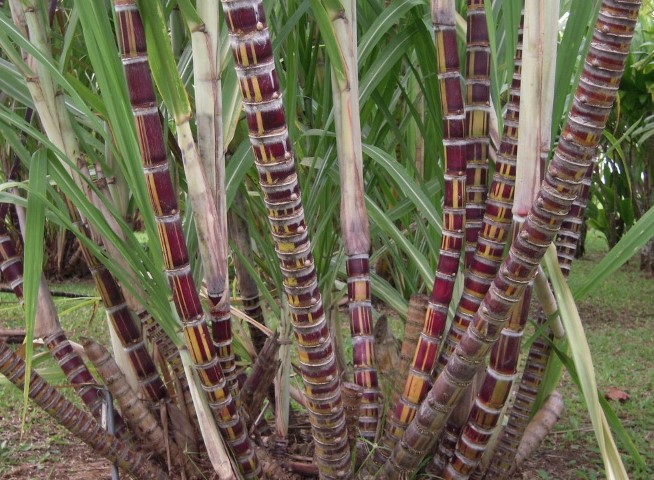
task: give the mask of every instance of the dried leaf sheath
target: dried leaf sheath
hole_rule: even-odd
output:
[[[221,433],[231,448],[244,475],[248,478],[262,478],[262,472],[249,438],[247,430],[228,389],[225,377],[220,366],[195,284],[192,278],[176,195],[169,172],[164,140],[146,54],[145,36],[140,16],[133,0],[115,0],[115,6],[118,26],[119,44],[138,135],[146,183],[164,256],[163,260],[176,308],[183,325],[183,333],[192,359]]]
[[[51,386],[32,369],[29,385],[29,396],[61,424],[93,449],[93,451],[103,456],[112,462],[117,462],[120,468],[124,469],[136,478],[162,480],[169,478],[163,470],[148,459],[144,454],[131,450],[122,442],[102,429],[98,423],[85,413],[63,397],[61,393]],[[22,390],[24,386],[26,366],[24,360],[10,350],[4,342],[0,342],[0,373]]]
[[[396,447],[385,469],[387,478],[398,478],[401,473],[416,471],[424,453],[432,445],[434,436],[440,432],[452,408],[493,345],[522,295],[526,286],[535,274],[538,265],[566,217],[579,190],[580,182],[593,157],[617,92],[641,1],[604,0],[597,25],[568,121],[535,202],[509,253],[480,308],[444,370],[439,376],[402,440]]]
[[[489,135],[490,95],[490,76],[491,56],[487,26],[485,0],[467,0],[466,91],[466,119],[468,138],[466,193],[465,241],[465,267],[470,268],[476,250],[477,240],[482,226],[487,190]]]
[[[451,300],[462,248],[465,213],[466,153],[467,148],[465,140],[466,132],[464,105],[461,87],[462,82],[457,47],[454,1],[441,0],[432,2],[436,42],[436,61],[441,99],[444,138],[445,190],[444,198],[442,239],[436,275],[425,318],[423,329],[409,371],[402,397],[391,415],[386,433],[396,440],[401,437],[404,429],[412,420],[418,407],[429,390],[432,371],[436,362],[439,346],[446,323],[448,307]]]
[[[348,304],[352,342],[353,375],[355,384],[363,388],[358,428],[362,437],[371,442],[375,441],[381,410],[377,369],[375,365],[375,341],[373,330],[369,260],[370,238],[367,212],[364,197],[363,162],[360,116],[357,41],[357,25],[356,4],[355,0],[346,0],[333,5],[326,3],[327,12],[331,19],[343,64],[344,72],[331,71],[334,117],[341,193],[340,198],[340,223],[346,257],[346,268],[348,279]]]
[[[325,315],[318,285],[296,172],[273,55],[262,2],[255,0],[222,1],[237,70],[250,137],[273,238],[283,277],[284,289],[288,299],[291,321],[296,337],[300,368],[304,383],[306,400],[315,443],[317,461],[322,478],[350,477],[351,473],[349,448],[340,389],[340,380],[332,342]]]

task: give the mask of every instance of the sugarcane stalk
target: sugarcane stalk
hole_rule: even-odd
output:
[[[544,52],[554,53],[555,49],[547,48],[545,44],[556,45],[557,33],[558,5],[550,4],[550,8],[546,8],[545,2],[529,2],[525,7],[520,111],[523,116],[520,129],[526,134],[519,137],[515,197],[513,209],[513,232],[517,233],[521,228],[530,209],[541,177],[540,163],[542,155],[534,156],[533,152],[549,152],[551,123],[544,119],[551,117],[554,78],[544,74],[546,64],[556,63],[555,59],[545,57]],[[500,419],[516,375],[521,342],[528,315],[532,288],[528,285],[523,296],[492,350],[482,385],[459,437],[454,453],[445,472],[445,478],[469,478],[478,465]]]
[[[170,458],[175,466],[181,469],[185,469],[184,455],[181,449],[173,440],[169,440],[158,420],[131,388],[124,375],[106,348],[89,338],[82,338],[82,343],[88,357],[120,406],[121,411],[132,432],[145,442],[149,449],[158,454],[164,460],[170,450]],[[186,470],[186,474],[190,474],[190,470]]]
[[[336,3],[340,11],[330,2],[324,3],[333,26],[343,64],[343,72],[331,71],[336,139],[341,191],[340,222],[346,257],[346,269],[348,277],[348,305],[352,338],[353,374],[354,383],[364,388],[358,426],[361,437],[371,442],[375,440],[381,410],[378,376],[375,364],[375,344],[373,335],[371,293],[369,266],[370,238],[367,212],[365,207],[359,97],[356,3],[352,0],[342,0]]]
[[[147,61],[144,26],[134,0],[116,0],[114,4],[117,18],[120,51],[125,73],[138,135],[145,178],[164,256],[164,266],[173,294],[173,300],[183,326],[183,331],[188,350],[224,440],[229,444],[243,474],[247,478],[262,478],[262,471],[235,401],[230,392],[205,320],[206,316],[191,274],[187,248],[184,238],[177,200],[169,171],[162,128],[159,118],[156,100]],[[207,192],[204,174],[200,166],[187,120],[177,124],[180,144],[186,148],[187,179],[190,190]],[[205,211],[197,204],[193,205],[196,221],[215,233],[210,224],[216,220],[215,205],[209,198],[202,202],[214,211]],[[216,295],[223,295],[226,286],[207,282],[211,304],[215,305]],[[220,275],[216,270],[221,266],[205,266],[205,277],[217,282]],[[225,338],[216,334],[213,341],[220,341]],[[226,331],[230,322],[220,322]],[[203,229],[198,229],[198,236],[208,232]],[[211,257],[203,256],[206,262]]]
[[[467,0],[466,61],[465,81],[466,85],[465,108],[468,139],[468,147],[466,171],[467,176],[466,180],[465,247],[465,265],[467,269],[471,266],[476,249],[478,237],[482,227],[487,190],[488,164],[490,141],[489,137],[490,113],[490,76],[491,56],[487,25],[485,0]]]
[[[315,444],[316,461],[322,478],[350,478],[352,474],[350,454],[340,389],[340,378],[334,354],[334,347],[327,324],[317,280],[288,131],[263,4],[260,0],[232,0],[222,2],[243,99],[243,105],[271,230],[282,273],[284,290],[288,300],[291,322],[295,333],[301,373],[303,378],[307,406]]]
[[[480,305],[498,271],[508,239],[512,220],[512,209],[514,197],[519,134],[521,73],[522,67],[522,50],[523,24],[522,19],[518,31],[516,51],[514,59],[514,72],[503,122],[504,126],[500,146],[496,158],[496,168],[486,203],[482,229],[478,238],[478,243],[472,264],[466,272],[464,280],[464,289],[438,359],[435,370],[436,376],[442,371]]]
[[[424,454],[441,431],[450,412],[471,380],[477,369],[499,337],[500,333],[536,272],[538,265],[570,210],[584,174],[591,162],[614,101],[624,67],[641,1],[604,0],[580,81],[566,125],[535,202],[481,306],[445,368],[437,378],[425,401],[384,468],[385,478],[398,478],[403,474],[416,470]]]
[[[456,32],[456,13],[454,0],[433,0],[431,6],[436,38],[436,64],[438,75],[443,123],[444,169],[445,190],[443,208],[443,224],[441,246],[436,275],[424,322],[423,329],[409,370],[401,400],[387,417],[386,437],[396,441],[401,438],[405,428],[412,421],[420,404],[429,390],[441,340],[447,319],[448,308],[451,301],[463,243],[466,193],[466,120],[459,67]],[[384,449],[379,449],[380,454],[384,455]]]
[[[189,120],[191,115],[190,106],[186,101],[180,109],[172,106],[178,134],[178,143],[182,153],[188,186],[188,191],[198,232],[199,246],[205,269],[204,274],[211,307],[209,314],[216,351],[233,397],[239,402],[239,393],[236,366],[232,343],[228,266],[227,213],[225,183],[225,161],[221,125],[220,49],[219,39],[218,12],[214,1],[200,0],[196,11],[188,0],[179,2],[191,34],[198,136],[197,149],[192,139]]]
[[[112,463],[118,463],[119,467],[132,475],[136,478],[162,480],[168,479],[166,473],[143,453],[132,450],[123,442],[103,430],[95,420],[66,399],[32,369],[29,381],[29,395],[39,406],[45,410],[62,425],[92,448],[94,452],[106,458]],[[26,373],[26,366],[24,360],[10,350],[4,342],[0,342],[0,373],[22,390],[24,386]]]

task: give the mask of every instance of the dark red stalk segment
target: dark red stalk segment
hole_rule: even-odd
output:
[[[230,393],[214,347],[197,290],[191,274],[187,249],[183,233],[177,198],[170,175],[161,125],[147,59],[144,27],[134,0],[115,0],[119,44],[139,140],[146,184],[154,214],[164,257],[163,262],[173,295],[173,301],[183,325],[183,332],[189,352],[221,433],[230,447],[244,476],[248,478],[263,478],[263,474],[248,434],[245,424],[239,414],[235,401]]]
[[[508,421],[498,442],[496,451],[489,469],[489,478],[498,478],[500,472],[504,472],[511,468],[520,442],[531,417],[531,413],[542,382],[551,351],[552,334],[548,337],[542,336],[532,343],[527,358],[524,371],[519,384],[514,402],[508,415]],[[584,220],[584,215],[590,196],[590,188],[594,164],[590,164],[583,177],[579,195],[575,200],[568,216],[563,223],[556,240],[558,258],[562,272],[565,277],[569,275],[571,263],[575,257],[579,236],[579,230]],[[547,319],[542,310],[538,317],[538,326],[546,325]]]
[[[498,271],[511,227],[513,199],[514,199],[519,127],[519,115],[522,57],[522,42],[523,28],[522,20],[518,32],[517,50],[514,60],[514,72],[505,113],[502,139],[497,155],[495,171],[485,208],[482,227],[472,263],[465,275],[463,293],[437,362],[435,373],[437,375],[442,371],[481,303]]]
[[[358,426],[361,437],[374,443],[382,407],[379,401],[379,385],[377,371],[375,367],[374,340],[372,329],[372,316],[371,293],[369,270],[369,254],[365,254],[348,255],[346,261],[346,268],[348,279],[348,305],[350,317],[350,328],[352,337],[354,382],[363,388],[358,417]]]
[[[265,204],[277,254],[280,262],[285,292],[288,300],[292,326],[295,332],[300,368],[304,383],[306,402],[314,437],[316,458],[321,478],[348,478],[352,475],[350,453],[341,394],[339,372],[319,290],[293,157],[263,4],[260,0],[234,0],[222,2],[243,99],[243,104]]]
[[[600,12],[588,55],[568,120],[535,202],[481,306],[443,371],[437,379],[384,469],[387,478],[397,478],[409,472],[414,472],[444,427],[447,417],[491,349],[536,272],[539,263],[567,216],[578,193],[582,179],[593,158],[615,98],[629,48],[640,5],[640,0],[604,0]]]
[[[408,374],[401,400],[388,416],[386,435],[398,440],[415,415],[416,410],[425,397],[431,385],[431,374],[435,364],[447,317],[448,307],[451,301],[463,243],[466,193],[466,119],[461,87],[462,83],[457,48],[456,29],[454,24],[435,23],[436,51],[436,63],[440,88],[443,128],[445,196],[444,194],[442,241],[435,279],[424,322],[423,329]]]
[[[161,468],[150,461],[145,454],[131,450],[126,444],[103,430],[95,420],[63,397],[61,393],[51,386],[32,369],[29,384],[29,397],[67,429],[91,447],[93,451],[103,456],[113,463],[117,462],[119,467],[130,473],[134,478],[164,480],[169,478]],[[24,388],[26,369],[25,361],[13,352],[4,342],[0,342],[0,372],[10,381],[20,389]]]
[[[502,140],[497,155],[495,172],[486,205],[483,221],[472,263],[466,271],[464,282],[464,290],[451,325],[446,337],[435,368],[435,377],[443,370],[456,346],[472,320],[498,271],[511,227],[513,201],[514,197],[519,128],[519,115],[522,57],[522,46],[523,24],[522,19],[518,32],[517,50],[514,60],[514,73],[505,114]],[[440,474],[444,469],[455,447],[462,425],[449,420],[447,427],[444,431],[433,459],[431,470],[433,474]]]
[[[531,296],[531,286],[525,289],[520,308],[515,308],[511,317],[491,351],[490,360],[482,386],[476,398],[469,415],[468,420],[458,440],[454,454],[446,468],[444,478],[450,480],[468,478],[475,470],[501,417],[503,409],[512,387],[516,372],[522,337],[527,320]]]
[[[99,419],[101,415],[102,400],[94,386],[96,382],[79,355],[75,352],[62,329],[56,331],[51,333],[44,340],[54,359],[66,376],[68,382],[75,387],[81,399],[95,418]],[[7,234],[4,223],[0,220],[0,268],[5,278],[10,284],[20,302],[23,303],[23,264],[14,247],[13,241]],[[115,412],[116,437],[121,438],[128,438],[129,434],[119,413]]]
[[[465,267],[469,268],[472,264],[483,219],[487,190],[489,142],[490,86],[490,67],[491,63],[488,33],[486,19],[485,0],[467,0],[466,93],[466,120],[468,136],[466,195],[465,234],[466,238],[465,251]]]
[[[136,374],[140,387],[151,402],[156,403],[167,396],[167,391],[151,356],[146,347],[139,324],[136,323],[127,305],[121,289],[114,277],[80,242],[82,253],[95,282],[97,290],[104,304],[109,319],[123,348],[127,354]],[[73,206],[69,205],[69,209],[73,222],[81,232],[91,239],[90,231],[82,222]]]

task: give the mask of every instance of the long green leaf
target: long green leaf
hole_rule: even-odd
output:
[[[42,269],[44,254],[43,238],[45,229],[45,206],[38,194],[33,194],[32,192],[46,192],[47,180],[47,149],[40,148],[31,158],[27,198],[26,225],[25,225],[23,270],[24,284],[25,327],[26,331],[25,341],[26,379],[23,394],[24,403],[23,418],[24,422],[27,411],[29,388],[29,379],[32,360],[34,331],[36,318],[39,287],[42,275]]]
[[[597,397],[597,387],[591,354],[581,320],[570,289],[559,267],[555,246],[551,244],[545,255],[544,261],[559,307],[560,316],[565,328],[576,370],[579,374],[581,388],[591,420],[605,467],[608,480],[628,480],[628,476],[608,426],[606,418]]]
[[[652,207],[638,220],[611,250],[593,269],[585,278],[583,283],[574,290],[574,299],[581,299],[600,285],[603,280],[616,271],[645,245],[654,235],[654,207]]]

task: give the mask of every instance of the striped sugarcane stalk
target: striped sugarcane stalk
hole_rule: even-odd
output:
[[[191,422],[197,427],[197,419],[193,406],[188,384],[188,380],[185,374],[178,348],[155,320],[150,313],[145,310],[128,289],[121,289],[127,309],[138,318],[138,323],[145,332],[150,342],[155,345],[171,370],[175,379],[175,388],[179,397],[178,401],[181,409],[186,412]],[[119,238],[123,239],[123,232],[108,210],[105,202],[101,201],[97,195],[93,194],[92,198],[95,205],[103,214],[112,230]],[[108,182],[100,165],[96,164],[95,173],[96,171],[95,185],[106,199],[115,200],[115,196],[108,187]],[[128,270],[128,266],[124,262],[118,251],[111,242],[106,242],[105,248],[109,256]],[[145,293],[136,281],[132,286],[141,298],[145,298]],[[157,399],[151,397],[152,401],[156,403]],[[106,306],[107,301],[103,300]],[[118,337],[122,337],[119,332]]]
[[[432,15],[436,38],[436,64],[440,88],[443,128],[445,193],[444,198],[442,239],[436,275],[424,322],[423,330],[419,339],[408,374],[401,400],[388,416],[386,435],[394,443],[401,438],[405,428],[413,419],[419,406],[429,390],[441,340],[447,319],[448,306],[451,301],[463,243],[466,193],[466,118],[461,87],[462,83],[457,49],[455,4],[453,0],[432,0]],[[380,453],[384,456],[384,450],[380,449]]]
[[[568,120],[535,202],[481,306],[445,368],[438,377],[426,399],[384,468],[385,478],[398,478],[402,475],[416,470],[422,458],[444,426],[447,417],[499,336],[501,331],[534,275],[539,263],[569,212],[584,174],[592,160],[613,104],[624,67],[640,5],[640,0],[603,0],[590,48]]]
[[[467,0],[467,4],[466,83],[466,119],[468,139],[466,193],[465,236],[465,265],[468,269],[473,261],[478,237],[481,231],[487,191],[489,145],[490,85],[490,49],[487,26],[485,0]]]
[[[435,377],[442,371],[478,309],[492,282],[498,271],[511,227],[516,171],[519,128],[519,113],[522,61],[522,49],[523,23],[521,19],[518,33],[516,54],[514,60],[514,72],[504,119],[503,135],[497,155],[495,172],[488,196],[482,225],[472,263],[466,271],[463,292],[436,364]],[[435,453],[430,471],[434,473],[442,472],[455,447],[462,425],[455,422],[457,417],[450,420],[438,444],[439,451]],[[462,415],[465,422],[466,415]]]
[[[551,114],[551,99],[553,95],[554,77],[546,74],[545,65],[549,63],[555,64],[555,57],[545,55],[556,50],[558,19],[558,5],[550,4],[550,10],[545,8],[545,2],[529,2],[525,7],[520,111],[523,116],[522,130],[525,134],[520,136],[518,144],[518,157],[512,231],[516,234],[524,223],[526,214],[531,210],[536,188],[541,179],[540,163],[550,150]],[[508,323],[502,330],[499,339],[491,351],[490,361],[483,378],[482,386],[466,419],[455,449],[445,472],[445,478],[468,478],[478,466],[499,421],[517,372],[518,359],[522,337],[527,321],[532,286],[528,286],[518,306],[514,310]],[[532,152],[541,152],[536,157]]]
[[[334,353],[334,347],[324,311],[316,274],[288,130],[263,4],[262,0],[223,0],[222,4],[243,97],[243,104],[265,204],[277,254],[280,262],[285,293],[288,299],[292,327],[295,333],[301,373],[303,378],[307,406],[312,426],[316,458],[321,478],[348,478],[352,475],[350,454],[340,387],[340,377]]]
[[[242,472],[246,478],[262,478],[262,472],[243,420],[240,416],[236,403],[229,390],[206,323],[206,319],[195,284],[191,275],[187,248],[184,238],[178,203],[169,170],[161,124],[146,55],[145,33],[139,12],[133,0],[116,0],[114,4],[117,18],[120,51],[124,68],[141,151],[144,173],[164,257],[164,266],[173,294],[173,301],[183,325],[183,332],[190,355],[221,433],[231,448]]]
[[[352,342],[353,370],[354,383],[363,388],[363,396],[361,400],[358,426],[360,435],[367,441],[374,442],[381,412],[380,393],[377,369],[375,365],[375,343],[373,333],[369,256],[371,246],[367,212],[364,197],[364,190],[361,129],[359,114],[359,97],[356,2],[352,0],[342,0],[336,3],[340,10],[336,10],[331,2],[324,2],[328,14],[331,18],[343,63],[343,72],[332,71],[332,87],[334,106],[334,117],[341,192],[340,201],[340,225],[345,249],[348,290],[348,304]]]
[[[242,389],[242,400],[243,406],[252,418],[259,414],[264,399],[273,383],[277,371],[279,366],[279,334],[277,333],[270,337],[259,352],[257,358],[252,367],[252,369]]]
[[[498,441],[495,453],[487,474],[487,478],[500,478],[502,473],[508,471],[512,467],[521,439],[530,420],[535,401],[542,382],[550,355],[553,336],[549,333],[537,338],[530,347],[521,379],[516,391],[514,403],[507,415],[508,421]],[[565,277],[569,275],[571,263],[575,256],[579,234],[579,229],[584,220],[584,215],[590,196],[590,188],[593,171],[595,164],[591,163],[584,174],[581,184],[580,193],[574,201],[571,211],[563,223],[556,240],[558,258],[561,269]],[[547,322],[547,316],[541,311],[538,317],[538,326],[544,326]]]
[[[104,304],[109,319],[123,348],[127,354],[138,380],[139,386],[150,402],[156,403],[168,396],[167,391],[154,363],[153,359],[148,351],[143,338],[140,324],[136,322],[127,305],[121,289],[116,280],[102,263],[97,260],[81,242],[79,242],[82,252],[96,285],[97,290]],[[75,208],[68,201],[69,212],[73,224],[88,237],[92,238],[88,226],[83,223]]]
[[[49,384],[32,369],[30,376],[28,395],[42,408],[46,411],[62,425],[92,448],[93,451],[103,456],[113,463],[118,463],[119,467],[139,479],[165,480],[169,478],[160,467],[147,458],[146,454],[132,450],[123,442],[103,430],[95,420],[63,397],[61,393]],[[4,342],[0,342],[0,372],[10,381],[20,389],[24,388],[26,369],[25,361],[11,350]]]
[[[122,413],[132,432],[145,442],[149,449],[158,454],[161,459],[166,459],[169,450],[172,463],[177,467],[183,469],[185,464],[183,452],[175,442],[168,439],[163,429],[159,424],[159,421],[131,388],[124,375],[106,348],[100,344],[89,338],[82,338],[82,344],[87,355],[105,384],[119,404]]]

